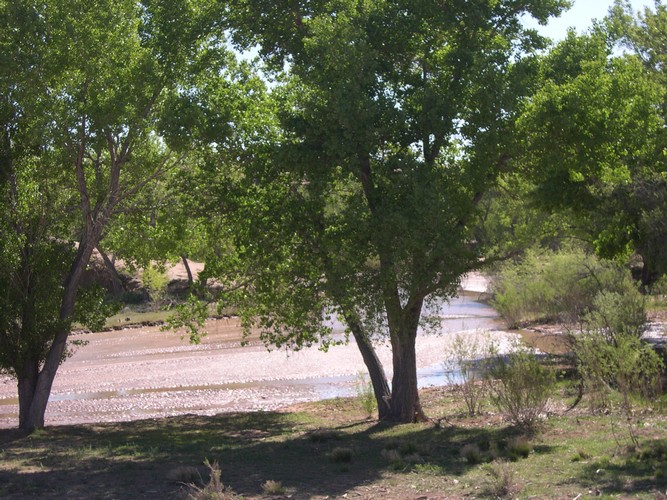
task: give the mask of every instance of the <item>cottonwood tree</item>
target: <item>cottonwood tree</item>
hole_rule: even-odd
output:
[[[69,1],[51,0],[40,2],[0,2],[2,61],[0,75],[3,91],[1,106],[2,132],[0,145],[2,196],[0,230],[2,234],[0,304],[0,337],[2,370],[17,378],[19,391],[19,428],[27,429],[42,428],[49,395],[58,367],[66,356],[72,322],[89,323],[105,314],[100,297],[81,290],[81,281],[92,254],[110,228],[118,211],[127,207],[149,182],[182,165],[192,141],[185,123],[173,111],[176,106],[193,111],[198,105],[189,91],[192,76],[206,69],[221,77],[226,59],[213,2],[190,0],[147,1],[121,0]]]
[[[425,303],[454,296],[461,275],[480,266],[481,249],[472,236],[480,201],[500,173],[511,168],[511,134],[517,100],[525,93],[531,73],[531,52],[545,46],[545,41],[522,25],[521,17],[529,14],[543,22],[566,7],[567,2],[554,0],[447,2],[421,1],[283,1],[231,0],[227,13],[235,41],[243,47],[257,45],[270,73],[280,73],[272,91],[279,127],[248,157],[238,158],[243,174],[237,181],[235,249],[241,269],[237,276],[225,276],[233,284],[249,278],[253,286],[236,296],[247,327],[259,327],[268,343],[297,346],[331,338],[322,318],[331,312],[344,321],[360,349],[374,387],[380,417],[406,422],[424,419],[417,390],[415,342]],[[374,349],[373,339],[387,332],[393,353],[391,390]]]
[[[542,86],[526,103],[518,128],[525,150],[522,161],[536,186],[533,196],[544,209],[568,214],[578,234],[590,241],[598,254],[608,258],[636,253],[643,258],[643,284],[649,284],[657,277],[667,271],[667,225],[667,183],[664,160],[665,132],[665,88],[652,70],[635,54],[614,55],[614,36],[600,25],[587,35],[578,36],[573,33],[543,58],[541,71]]]

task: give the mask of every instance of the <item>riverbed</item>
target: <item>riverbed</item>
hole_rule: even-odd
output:
[[[58,369],[46,415],[46,425],[136,420],[186,414],[210,415],[225,412],[276,410],[292,404],[355,394],[355,385],[365,368],[353,338],[345,345],[332,346],[326,353],[314,346],[297,351],[279,350],[268,351],[257,339],[251,339],[249,345],[241,346],[241,330],[237,318],[210,320],[206,326],[207,334],[199,345],[191,345],[179,332],[163,332],[157,326],[84,334],[75,337],[87,341]],[[438,307],[434,312],[441,323],[437,331],[419,332],[416,348],[420,386],[443,385],[451,379],[443,365],[446,350],[457,333],[471,339],[492,339],[505,351],[515,335],[503,332],[495,310],[477,300],[475,294],[466,294]],[[0,376],[0,427],[16,427],[18,419],[18,405],[15,380]],[[387,343],[379,342],[375,347],[390,378],[391,352]],[[335,334],[342,336],[342,325],[335,324]]]

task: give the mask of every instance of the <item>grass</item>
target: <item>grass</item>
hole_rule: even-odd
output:
[[[26,436],[14,430],[0,430],[0,498],[185,498],[193,493],[187,482],[209,483],[210,473],[204,463],[219,463],[220,483],[216,488],[225,490],[225,498],[231,498],[232,492],[245,498],[260,498],[277,490],[289,492],[292,498],[321,498],[347,495],[362,498],[415,498],[421,496],[444,498],[479,496],[485,492],[518,494],[522,497],[572,498],[598,490],[602,495],[652,498],[667,489],[667,415],[647,412],[640,430],[640,450],[633,450],[618,444],[610,430],[609,417],[590,415],[583,408],[548,419],[540,435],[526,438],[493,413],[470,417],[461,412],[461,403],[444,387],[422,392],[423,405],[430,416],[448,415],[446,422],[405,425],[392,425],[366,420],[353,397],[294,406],[290,412],[266,412],[220,415],[212,417],[188,416],[134,422],[54,427]],[[477,460],[466,459],[464,449],[480,450]]]

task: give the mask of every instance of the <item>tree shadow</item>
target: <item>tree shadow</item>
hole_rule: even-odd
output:
[[[438,475],[459,476],[478,464],[461,456],[461,447],[468,445],[478,446],[483,462],[506,454],[507,442],[519,432],[512,428],[466,428],[454,425],[439,427],[431,425],[394,425],[364,421],[318,430],[297,420],[300,416],[275,412],[224,414],[212,417],[188,416],[114,424],[56,427],[35,435],[5,440],[13,432],[0,430],[0,442],[6,443],[1,456],[11,465],[0,470],[0,496],[11,498],[89,498],[184,497],[183,487],[170,479],[170,473],[179,466],[198,467],[202,477],[206,477],[205,459],[219,462],[223,483],[238,493],[249,497],[262,495],[262,485],[268,480],[279,481],[296,499],[317,496],[338,496],[358,486],[371,483],[381,478],[386,471],[409,474],[417,467],[427,467]],[[551,453],[549,446],[542,446],[538,453]]]

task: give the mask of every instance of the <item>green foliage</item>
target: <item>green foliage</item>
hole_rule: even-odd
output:
[[[497,352],[487,333],[481,338],[476,334],[457,334],[451,344],[444,352],[445,359],[444,366],[450,385],[463,397],[469,417],[479,413],[484,399],[488,392],[488,371],[492,364]]]
[[[548,403],[554,392],[556,379],[552,370],[542,365],[536,357],[534,353],[526,350],[518,349],[504,357],[498,357],[495,365],[490,371],[492,382],[491,399],[500,411],[514,424],[532,430],[536,429],[546,411]]]
[[[148,292],[154,309],[159,309],[166,297],[169,280],[166,270],[157,266],[150,264],[148,267],[144,268],[141,277],[142,285]]]
[[[519,160],[535,185],[532,200],[548,212],[560,211],[569,217],[577,234],[592,242],[597,254],[603,257],[626,256],[633,251],[640,255],[644,265],[642,279],[646,285],[667,271],[667,229],[665,225],[667,188],[664,165],[665,91],[664,69],[659,63],[665,56],[664,46],[659,42],[667,36],[667,10],[657,6],[655,14],[647,10],[643,18],[635,19],[629,4],[618,2],[605,26],[598,26],[588,34],[579,36],[572,33],[540,61],[542,82],[535,94],[526,100],[517,129],[525,149]],[[613,54],[618,39],[630,49],[621,55]]]
[[[372,384],[367,376],[363,373],[358,373],[356,379],[355,386],[356,398],[362,410],[370,417],[373,415],[377,408],[377,404]]]
[[[531,250],[519,263],[507,263],[500,267],[493,280],[492,287],[494,292],[493,305],[512,328],[531,321],[557,321],[579,325],[583,323],[597,324],[604,321],[611,323],[625,321],[626,326],[639,334],[644,321],[644,300],[627,269],[617,263],[601,260],[580,250],[573,249],[558,252]],[[622,309],[615,308],[614,304],[620,301],[627,305]],[[629,316],[622,319],[620,313]]]
[[[621,394],[620,406],[625,418],[630,438],[636,447],[638,443],[633,412],[637,401],[650,401],[660,392],[660,378],[664,365],[662,360],[652,347],[634,335],[616,331],[611,342],[605,332],[593,331],[577,336],[574,348],[579,372],[583,379],[594,408],[610,408],[614,393]]]

